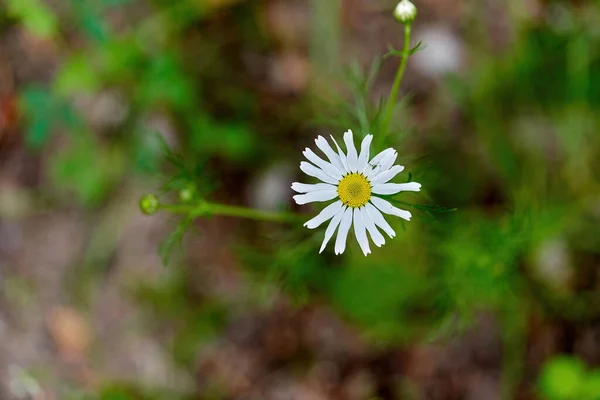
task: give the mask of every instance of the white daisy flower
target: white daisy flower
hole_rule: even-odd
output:
[[[391,238],[395,237],[395,232],[383,217],[382,213],[397,216],[408,221],[411,217],[411,212],[397,208],[385,200],[374,195],[391,195],[403,191],[420,191],[421,184],[414,182],[400,184],[388,182],[404,169],[403,165],[393,165],[397,157],[397,152],[391,148],[386,149],[369,161],[371,143],[374,136],[368,134],[361,143],[360,155],[354,145],[352,130],[348,130],[344,135],[347,152],[343,152],[333,137],[331,137],[337,149],[337,154],[324,137],[320,136],[314,141],[327,158],[327,162],[308,148],[302,153],[310,162],[300,162],[300,169],[306,174],[323,182],[315,184],[293,183],[292,189],[301,194],[293,196],[296,203],[300,205],[315,202],[323,202],[336,199],[336,201],[326,207],[315,217],[303,225],[310,229],[314,229],[330,219],[320,251],[322,252],[337,229],[338,233],[335,244],[335,254],[340,254],[344,252],[349,231],[352,225],[358,243],[365,256],[371,253],[367,236],[368,232],[374,244],[379,247],[386,242],[378,228],[382,230]]]

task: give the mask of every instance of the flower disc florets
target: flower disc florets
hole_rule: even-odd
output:
[[[343,177],[338,184],[337,192],[339,197],[343,204],[349,207],[355,208],[364,206],[367,203],[371,196],[371,186],[369,180],[362,174],[356,173],[352,173]]]

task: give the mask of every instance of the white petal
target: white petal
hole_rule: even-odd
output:
[[[322,244],[319,253],[322,253],[338,226],[344,214],[346,208],[342,207],[338,212],[332,219],[329,224],[326,230]]]
[[[343,204],[340,200],[331,204],[326,207],[315,217],[305,223],[304,226],[310,229],[314,229],[321,225],[324,222],[332,218],[342,208]]]
[[[323,160],[310,149],[306,148],[303,154],[308,160],[323,170],[327,174],[333,178],[338,180],[342,178],[342,172],[332,164]]]
[[[372,193],[374,194],[385,195],[390,195],[395,194],[401,191],[401,189],[396,187],[398,184],[391,183],[387,183],[385,184],[377,184],[372,187]]]
[[[382,159],[379,164],[379,166],[383,172],[384,171],[390,169],[395,162],[398,154],[395,150],[392,151],[387,153]]]
[[[337,186],[325,183],[309,184],[294,182],[291,187],[291,189],[298,193],[306,193],[314,191],[325,190],[337,190]]]
[[[391,183],[377,184],[373,186],[372,191],[373,194],[388,195],[395,194],[402,191],[420,191],[421,184],[414,182],[410,182],[402,184]]]
[[[369,179],[371,179],[379,174],[384,171],[381,167],[380,164],[383,159],[390,154],[396,151],[392,148],[388,148],[377,155],[368,163],[367,167],[364,172],[364,175]]]
[[[370,146],[374,135],[367,135],[363,140],[361,144],[361,149],[357,164],[357,170],[362,173],[365,169],[367,167],[370,153]]]
[[[345,170],[343,166],[339,157],[331,147],[327,141],[323,136],[318,136],[315,142],[317,146],[327,157],[331,163],[333,165],[341,171]]]
[[[365,207],[361,207],[360,210],[362,218],[366,228],[367,229],[372,240],[377,247],[381,247],[385,243],[385,239],[376,227],[369,213]]]
[[[363,173],[367,179],[371,180],[373,177],[378,175],[382,172],[380,167],[379,166],[373,167],[369,164]]]
[[[371,253],[368,240],[366,233],[366,228],[359,208],[355,208],[353,214],[354,218],[353,219],[355,236],[360,247],[364,255],[366,256]]]
[[[402,184],[402,191],[413,191],[417,192],[421,190],[421,184],[416,182],[408,182],[410,183],[400,184],[401,186]]]
[[[390,169],[397,157],[397,152],[391,148],[391,151],[386,152],[386,153],[375,167],[369,172],[365,174],[368,179],[371,179],[377,176],[381,173]]]
[[[341,254],[345,251],[347,236],[352,223],[352,208],[347,208],[342,218],[338,232],[335,244],[335,255]]]
[[[372,204],[368,203],[365,206],[365,207],[375,225],[385,231],[391,239],[396,236],[395,232],[387,222],[381,213]]]
[[[387,170],[381,172],[371,177],[371,184],[376,185],[374,184],[386,183],[393,178],[398,174],[404,170],[404,167],[400,165],[396,165],[391,168]]]
[[[378,166],[377,166],[374,168],[369,165],[366,167],[364,174],[367,179],[372,180],[373,178],[374,177],[379,175],[382,171],[382,169]]]
[[[293,198],[297,204],[301,205],[314,202],[321,202],[331,200],[338,196],[337,191],[333,190],[323,190],[319,191],[315,191],[304,194],[298,195],[293,196]]]
[[[382,199],[375,196],[372,196],[370,200],[381,212],[388,214],[397,216],[406,220],[410,221],[412,214],[408,211],[399,209],[391,204],[387,201]]]
[[[304,173],[308,175],[316,178],[324,182],[336,185],[339,181],[331,177],[319,168],[307,162],[300,162],[300,168]]]
[[[394,150],[393,148],[388,148],[384,150],[376,155],[369,163],[372,167],[376,167],[383,158],[385,155]]]
[[[350,173],[351,172],[348,165],[346,156],[335,139],[331,134],[331,138],[336,146],[338,153],[340,159],[344,167],[344,170],[348,173]]]
[[[348,166],[350,172],[357,172],[357,166],[358,158],[357,151],[354,145],[352,130],[348,130],[348,131],[344,133],[344,141],[346,145],[347,150],[347,154],[346,158]]]

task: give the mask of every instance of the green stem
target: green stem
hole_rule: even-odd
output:
[[[403,77],[405,72],[410,51],[411,24],[405,24],[404,46],[400,63],[396,73],[395,79],[387,102],[384,117],[381,134],[381,140],[388,134],[389,127],[395,104]]]
[[[209,204],[209,213],[213,215],[221,215],[244,218],[275,222],[299,222],[299,216],[294,214],[283,212],[277,212],[254,209],[243,207],[220,204]]]
[[[194,217],[207,216],[214,216],[218,215],[243,218],[274,222],[286,222],[295,223],[301,221],[301,217],[295,214],[284,212],[277,212],[254,209],[251,208],[206,202],[197,205],[173,204],[160,204],[159,209],[178,214],[189,214]]]

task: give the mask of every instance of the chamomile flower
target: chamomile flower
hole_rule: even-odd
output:
[[[303,153],[309,162],[300,162],[300,169],[307,175],[319,179],[323,183],[309,184],[293,182],[291,188],[299,194],[294,196],[295,202],[300,205],[315,202],[335,201],[327,206],[315,217],[303,225],[310,229],[314,229],[329,221],[320,251],[322,252],[337,230],[335,245],[335,254],[342,254],[346,247],[347,237],[352,226],[358,243],[365,256],[371,253],[367,233],[378,248],[386,242],[379,229],[383,230],[392,239],[396,234],[382,214],[393,215],[410,221],[411,212],[400,209],[376,195],[391,195],[403,191],[420,191],[421,184],[414,182],[398,184],[388,182],[405,168],[394,164],[398,153],[390,147],[369,160],[372,135],[367,135],[362,142],[359,154],[354,144],[352,131],[348,130],[343,137],[347,150],[345,154],[332,136],[337,153],[323,136],[319,136],[315,141],[317,147],[325,154],[327,161],[320,157],[307,147]]]

